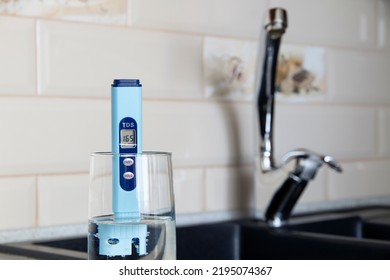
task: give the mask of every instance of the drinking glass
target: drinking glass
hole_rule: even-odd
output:
[[[90,160],[89,209],[88,259],[162,259],[176,259],[176,230],[171,158],[171,154],[166,152],[145,152],[138,154],[115,154],[108,152],[96,152],[91,155]],[[123,187],[129,182],[135,182],[134,187]],[[124,170],[114,167],[118,165],[122,166]]]

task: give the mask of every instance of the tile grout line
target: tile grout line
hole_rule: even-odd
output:
[[[133,26],[133,17],[132,13],[133,7],[133,1],[131,0],[127,0],[126,3],[127,4],[126,11],[126,26],[131,27]]]
[[[207,212],[207,194],[206,183],[207,167],[202,167],[202,187],[203,191],[202,206],[202,210],[203,212]]]
[[[39,207],[39,175],[36,175],[35,178],[35,195],[36,199],[35,208],[35,227],[39,227],[39,218],[40,214]]]

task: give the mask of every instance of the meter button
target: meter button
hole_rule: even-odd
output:
[[[134,160],[131,158],[126,158],[123,160],[123,164],[126,166],[132,166],[134,164]]]
[[[127,180],[129,180],[134,178],[134,174],[131,172],[126,172],[123,174],[123,178]]]

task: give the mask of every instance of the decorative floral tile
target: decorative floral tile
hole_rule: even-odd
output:
[[[47,18],[52,18],[76,21],[117,24],[126,24],[127,18],[127,0],[0,0],[0,14],[12,15],[33,16]]]
[[[276,82],[276,90],[286,96],[296,96],[319,95],[324,94],[325,90],[326,82],[325,60],[326,54],[325,48],[315,47],[306,47],[286,45],[282,45],[279,53]]]
[[[250,40],[240,40],[228,38],[207,37],[204,39],[203,50],[204,86],[204,90],[206,98],[211,98],[231,100],[251,100],[255,91],[257,59],[258,44],[254,41]]]

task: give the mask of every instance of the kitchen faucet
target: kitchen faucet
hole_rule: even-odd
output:
[[[278,170],[285,166],[291,161],[295,161],[295,167],[274,194],[265,212],[265,219],[268,224],[273,227],[279,227],[286,224],[297,201],[304,190],[308,182],[314,178],[318,170],[324,163],[336,171],[341,172],[341,167],[332,157],[315,153],[306,149],[298,149],[287,152],[281,159],[281,163],[277,164],[274,159],[273,148],[273,119],[275,96],[275,81],[277,70],[277,59],[282,37],[286,30],[287,26],[287,12],[281,8],[274,8],[269,10],[269,23],[265,25],[266,33],[266,41],[265,52],[261,83],[258,94],[257,103],[258,114],[260,129],[260,163],[261,173],[266,174]]]

